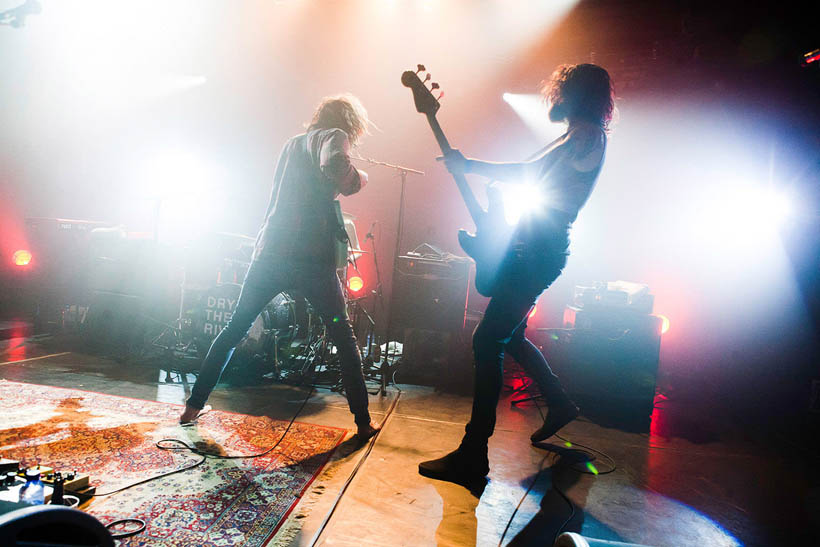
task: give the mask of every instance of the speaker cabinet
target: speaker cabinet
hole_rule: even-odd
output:
[[[584,309],[568,306],[565,312],[565,329],[538,329],[550,335],[543,338],[545,356],[570,395],[586,411],[615,411],[627,418],[637,419],[647,428],[653,407],[659,359],[661,318],[650,314],[613,309]]]
[[[401,340],[404,344],[403,355],[396,374],[396,380],[401,383],[434,386],[438,389],[447,391],[465,386],[472,387],[472,362],[468,336],[464,334],[471,261],[463,257],[446,260],[407,255],[399,257],[397,268],[394,275],[391,329],[391,339]]]
[[[89,307],[83,325],[84,340],[87,350],[113,355],[119,358],[125,358],[141,348],[146,329],[146,317],[144,313],[144,299],[138,296],[113,293],[102,291],[94,291],[91,296]]]
[[[462,258],[443,260],[400,255],[393,281],[392,335],[401,337],[405,329],[418,329],[453,332],[460,331],[464,328],[469,282],[470,260]]]

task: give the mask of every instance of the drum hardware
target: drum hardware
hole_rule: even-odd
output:
[[[250,266],[250,253],[241,252],[254,241],[247,237],[234,246],[236,236],[222,238],[238,249],[218,248],[218,268],[212,252],[201,245],[190,249],[182,269],[182,279],[179,285],[179,304],[176,320],[169,322],[147,317],[154,326],[143,348],[160,358],[160,368],[166,371],[166,382],[184,381],[186,373],[196,373],[214,338],[231,318],[241,291],[241,284]],[[244,383],[265,380],[294,384],[303,384],[315,377],[320,384],[337,390],[341,390],[341,369],[336,351],[317,314],[303,296],[292,291],[278,294],[266,305],[234,352],[225,369],[223,379],[231,383]],[[359,340],[363,342],[364,372],[368,379],[385,382],[378,364],[381,357],[376,337],[376,321],[363,302],[369,295],[347,299],[348,310]],[[352,215],[343,214],[348,243],[346,266],[337,271],[342,281],[346,280],[347,268],[352,266],[357,272],[356,261],[366,254],[376,254],[373,234],[369,232],[363,243],[371,239],[372,251],[363,249],[357,237]],[[372,293],[383,310],[380,274],[376,263],[378,286]]]

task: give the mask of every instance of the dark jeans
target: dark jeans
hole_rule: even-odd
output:
[[[566,262],[566,255],[554,257],[551,264],[546,264],[545,274],[534,278],[529,271],[516,271],[514,275],[501,276],[506,280],[491,298],[484,315],[473,335],[473,348],[475,360],[475,374],[474,395],[471,418],[466,427],[465,445],[486,446],[487,440],[493,433],[496,420],[496,410],[503,382],[503,363],[506,350],[538,385],[549,407],[571,403],[557,377],[552,372],[544,356],[532,342],[525,337],[528,316],[539,295],[559,276]]]
[[[237,344],[242,340],[258,315],[276,295],[287,290],[295,290],[303,294],[322,318],[331,340],[337,349],[342,371],[342,383],[346,393],[350,410],[354,415],[357,426],[370,423],[367,392],[362,372],[361,358],[351,324],[347,315],[341,284],[332,267],[320,268],[310,264],[277,263],[272,260],[253,261],[248,272],[231,320],[214,340],[203,362],[197,379],[187,404],[192,407],[201,409],[218,381]]]

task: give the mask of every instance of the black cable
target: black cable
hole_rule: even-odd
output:
[[[261,457],[271,452],[281,443],[306,404],[313,394],[314,390],[312,386],[296,413],[294,414],[284,432],[274,445],[261,453],[249,455],[224,455],[211,453],[197,449],[178,439],[160,439],[155,445],[158,449],[176,451],[187,450],[202,457],[200,460],[191,465],[160,474],[109,492],[91,494],[90,497],[99,497],[112,495],[145,483],[198,467],[209,458],[220,459],[249,459]],[[114,521],[105,525],[108,530],[117,525],[128,523],[136,523],[141,526],[136,529],[123,532],[119,534],[112,534],[112,539],[122,539],[136,535],[144,531],[146,527],[145,520],[134,518],[127,518]],[[160,443],[177,443],[183,446],[177,447],[164,446]]]
[[[516,515],[524,501],[537,482],[543,470],[543,464],[549,456],[549,452],[542,460],[539,465],[539,469],[535,476],[514,510],[499,540],[498,546],[500,547]]]
[[[207,458],[203,455],[202,459],[191,465],[160,474],[134,483],[112,491],[103,493],[98,493],[90,494],[89,497],[100,497],[112,495],[134,487],[151,481],[195,468],[204,463]],[[167,448],[160,446],[161,442],[167,441],[170,439],[164,439],[156,442],[156,447],[162,450],[167,450]]]
[[[604,471],[598,471],[593,465],[592,469],[579,469],[573,464],[569,465],[569,468],[581,474],[588,474],[597,476],[611,473],[615,471],[617,467],[613,458],[604,452],[588,446],[577,443],[573,443],[567,439],[557,434],[553,435],[563,441],[568,448],[577,446],[594,453],[599,454],[608,460],[608,464],[611,468]],[[503,541],[519,509],[536,483],[544,469],[543,464],[549,456],[549,452],[541,462],[539,466],[539,470],[517,505],[507,523],[498,544],[501,547]],[[567,518],[557,530],[552,542],[553,544],[561,532],[573,518],[576,512],[575,505],[567,495],[553,484],[552,487],[567,503],[570,509],[570,514]],[[533,398],[534,401],[543,421],[545,418],[542,407],[539,403],[538,398]],[[591,462],[598,458],[590,454],[591,459],[587,461],[587,465],[591,467]]]
[[[125,518],[116,520],[105,525],[105,528],[110,531],[115,526],[131,523],[136,523],[139,527],[133,530],[127,530],[117,534],[111,534],[112,539],[124,539],[138,534],[145,530],[146,524],[144,520],[136,518]]]
[[[315,547],[318,543],[323,533],[327,527],[344,494],[371,452],[379,435],[386,425],[396,406],[401,395],[401,391],[399,388],[399,392],[393,402],[386,415],[382,423],[382,428],[374,435],[370,441],[367,449],[360,458],[353,470],[346,480],[339,492],[330,510],[323,521],[312,542],[310,547]]]
[[[554,436],[558,438],[564,442],[568,449],[577,446],[596,454],[599,454],[605,458],[608,462],[610,469],[602,472],[589,470],[583,470],[573,467],[573,469],[580,473],[598,475],[602,475],[612,473],[618,468],[613,458],[604,452],[594,448],[578,443],[573,443],[568,439],[556,433]],[[546,418],[543,411],[543,407],[539,403],[537,397],[534,401],[543,421]],[[593,455],[589,463],[596,459]]]
[[[558,537],[562,531],[569,523],[575,515],[575,506],[568,496],[560,489],[553,485],[553,489],[567,502],[571,509],[570,514],[556,531],[552,541],[552,545],[556,542]]]
[[[573,467],[573,469],[579,473],[596,475],[604,475],[609,474],[615,471],[617,467],[613,458],[604,452],[594,448],[578,443],[574,443],[567,439],[556,433],[555,436],[566,443],[568,448],[580,447],[587,451],[599,454],[608,460],[607,464],[611,467],[609,469],[602,471],[596,469],[595,471],[587,470],[583,470]],[[590,463],[597,458],[594,457],[587,462]]]
[[[181,451],[186,450],[203,457],[193,464],[148,478],[115,490],[108,492],[91,494],[90,497],[100,497],[112,495],[145,483],[198,467],[205,462],[208,458],[219,459],[249,459],[261,457],[273,451],[283,440],[297,418],[312,395],[314,391],[312,387],[303,401],[296,413],[294,414],[284,432],[274,445],[262,452],[257,454],[245,455],[225,455],[208,452],[189,445],[180,439],[162,439],[156,442],[155,446],[160,450]],[[176,447],[170,446],[164,446],[160,443],[177,443],[181,445]]]

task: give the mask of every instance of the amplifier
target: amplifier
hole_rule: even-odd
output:
[[[564,329],[538,329],[539,333],[548,334],[542,339],[544,353],[570,395],[590,416],[596,412],[609,413],[609,420],[617,415],[641,429],[648,427],[654,399],[659,360],[661,317],[622,308],[595,307],[591,309],[568,306],[564,310]]]
[[[442,259],[406,255],[399,256],[393,282],[392,315],[392,331],[400,335],[406,328],[415,328],[436,331],[460,331],[464,328],[469,284],[470,260],[462,257]]]

